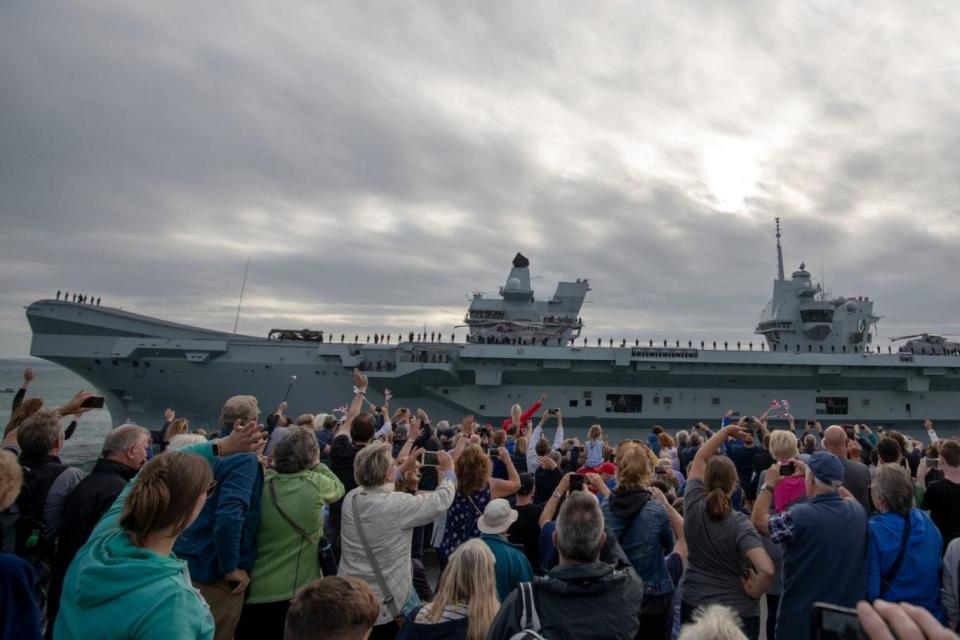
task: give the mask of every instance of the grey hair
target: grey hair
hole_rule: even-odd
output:
[[[356,456],[354,464],[354,479],[360,487],[376,487],[384,484],[388,471],[393,464],[391,453],[392,449],[391,445],[381,442],[366,445]]]
[[[604,528],[604,519],[596,498],[586,492],[572,492],[566,498],[559,514],[556,525],[557,547],[559,555],[565,559],[583,563],[595,562],[599,556]]]
[[[682,430],[677,432],[675,439],[678,449],[684,448],[688,445],[689,439],[689,434],[686,430]]]
[[[871,482],[871,490],[874,497],[882,502],[886,512],[896,513],[907,517],[914,506],[914,493],[911,481],[906,471],[899,466],[889,465],[882,465],[877,468]]]
[[[117,427],[108,433],[104,440],[101,452],[101,457],[107,457],[113,455],[120,455],[126,452],[128,448],[136,444],[144,436],[150,437],[150,432],[146,429],[140,426],[128,423],[126,423]]]
[[[278,473],[285,474],[297,473],[305,469],[311,468],[318,459],[319,447],[313,428],[306,425],[291,428],[276,444],[273,453],[274,468]]]
[[[190,445],[203,443],[207,442],[207,438],[201,434],[195,433],[190,433],[186,434],[180,434],[173,437],[168,443],[166,451],[174,451]]]
[[[812,470],[808,466],[806,473],[806,477],[811,480],[818,487],[825,490],[836,491],[842,484],[842,482],[838,481],[831,483],[824,482],[816,477]]]
[[[58,415],[51,411],[41,409],[28,417],[23,421],[17,431],[17,442],[21,449],[23,457],[40,457],[49,455],[50,451],[63,444],[64,432]]]
[[[693,615],[693,622],[682,627],[678,640],[748,640],[740,628],[740,617],[728,606],[714,604],[703,608],[698,608]]]

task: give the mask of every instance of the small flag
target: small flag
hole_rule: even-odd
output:
[[[789,401],[784,399],[785,400],[772,400],[768,414],[768,416],[776,418],[784,418],[790,416],[790,406]]]

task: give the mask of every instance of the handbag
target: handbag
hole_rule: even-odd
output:
[[[353,496],[351,502],[352,513],[359,539],[370,564],[379,587],[384,596],[383,602],[398,627],[403,627],[405,619],[397,603],[381,570],[377,559],[372,550],[361,523],[357,501],[361,491],[357,491]]]
[[[337,568],[338,564],[332,550],[332,546],[326,539],[321,531],[317,547],[318,561],[324,576],[331,576],[337,574]],[[287,522],[295,532],[311,544],[313,544],[313,540],[307,531],[300,526],[279,506],[274,485],[272,479],[267,482],[271,502],[283,520]]]

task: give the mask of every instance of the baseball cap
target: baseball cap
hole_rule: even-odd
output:
[[[823,451],[812,454],[808,462],[808,466],[815,477],[822,482],[835,486],[842,484],[844,477],[844,469],[842,463],[838,457],[831,453]]]

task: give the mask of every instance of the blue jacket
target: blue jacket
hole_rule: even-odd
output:
[[[499,600],[503,602],[512,590],[521,582],[528,582],[533,580],[533,573],[530,562],[525,555],[523,546],[510,543],[500,535],[494,534],[482,534],[481,539],[491,550],[495,558],[495,564],[496,586]]]
[[[922,510],[915,508],[910,513],[911,530],[903,560],[889,590],[884,593],[880,579],[892,568],[900,549],[905,521],[899,514],[885,513],[874,516],[870,521],[870,536],[868,557],[866,597],[871,601],[879,597],[892,602],[905,601],[928,610],[942,622],[946,622],[940,591],[940,553],[942,545],[942,536],[928,515]]]
[[[615,535],[634,569],[643,582],[645,594],[658,595],[673,593],[674,587],[663,559],[674,547],[674,537],[666,509],[659,503],[651,499],[648,491],[637,491],[614,491],[601,507],[606,526]]]
[[[193,581],[206,584],[214,583],[222,579],[224,575],[239,567],[250,573],[253,568],[256,556],[256,535],[259,524],[264,481],[261,467],[255,453],[233,455],[219,460],[214,465],[214,477],[217,483],[217,491],[206,503],[195,522],[180,536],[175,545],[177,555],[188,562],[190,574]]]

